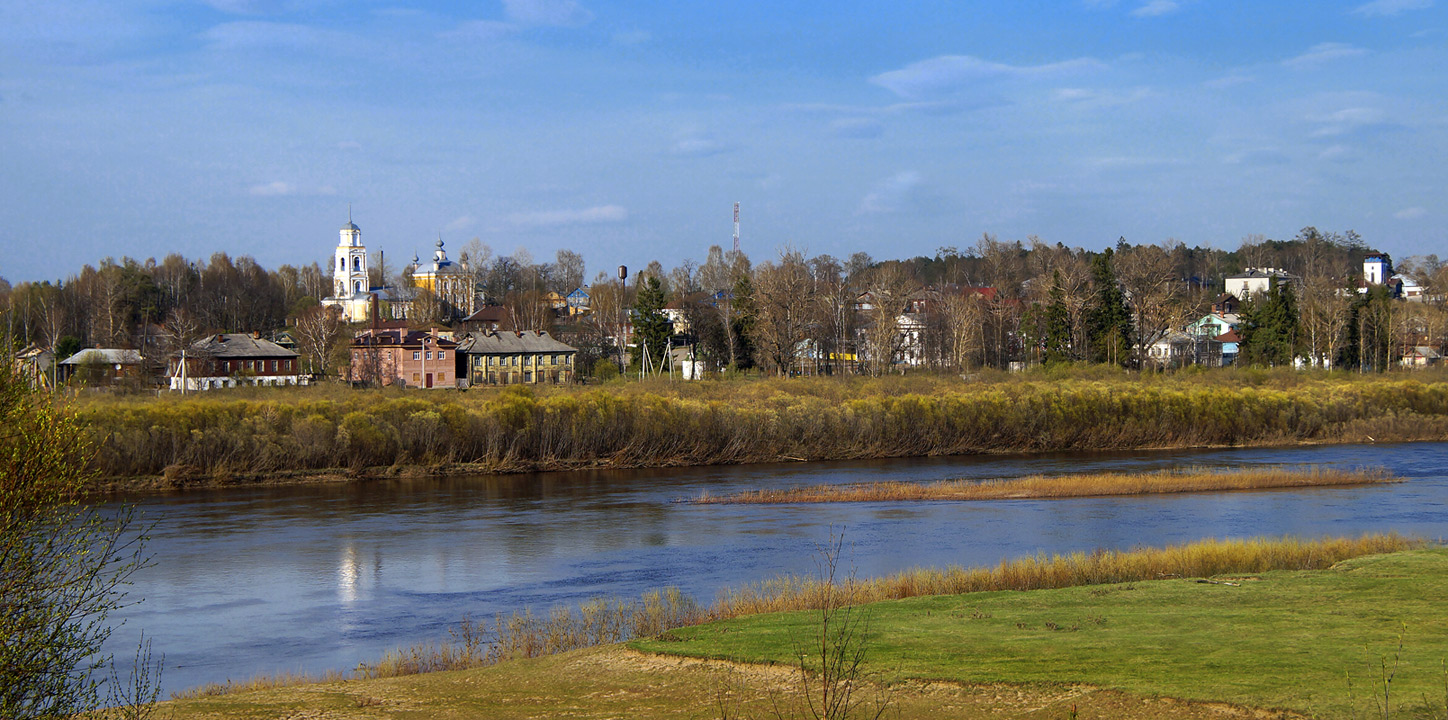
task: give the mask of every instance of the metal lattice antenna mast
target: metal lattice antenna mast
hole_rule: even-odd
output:
[[[740,203],[735,201],[733,209],[734,232],[733,233],[733,249],[737,254],[740,250]]]

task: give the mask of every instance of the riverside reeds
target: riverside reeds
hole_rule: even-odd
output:
[[[526,610],[499,617],[491,624],[464,619],[444,641],[420,643],[387,653],[377,663],[363,664],[350,673],[330,673],[320,678],[302,675],[261,676],[247,682],[214,684],[174,694],[174,698],[189,698],[320,681],[335,682],[481,667],[512,659],[538,657],[581,648],[664,634],[671,630],[701,622],[764,613],[817,609],[827,602],[851,605],[917,596],[1007,590],[1031,590],[1086,585],[1283,570],[1323,569],[1348,558],[1420,548],[1428,543],[1391,534],[1353,538],[1209,540],[1171,547],[1029,557],[1006,561],[993,568],[916,569],[877,579],[827,582],[815,577],[787,576],[722,592],[712,607],[704,608],[674,588],[646,593],[637,601],[593,600],[575,609],[560,607],[543,616]]]
[[[1288,443],[1441,439],[1448,436],[1448,383],[1433,373],[1430,383],[1398,377],[1243,372],[1152,377],[1055,377],[988,375],[986,381],[923,377],[631,383],[592,388],[513,388],[467,392],[344,391],[336,388],[293,388],[162,398],[90,398],[78,404],[78,417],[96,438],[95,470],[107,478],[162,478],[170,486],[287,473],[387,473],[409,468],[495,472],[592,467],[634,467],[963,454]]]
[[[915,569],[877,579],[853,580],[828,586],[808,576],[786,576],[723,592],[710,611],[715,618],[818,608],[828,592],[842,593],[848,603],[857,604],[920,596],[1008,590],[1019,591],[1152,580],[1170,577],[1205,577],[1233,573],[1258,573],[1273,570],[1321,570],[1345,559],[1423,547],[1427,542],[1391,534],[1369,534],[1357,538],[1297,539],[1209,539],[1184,545],[1119,551],[1106,550],[1005,560],[994,568]]]
[[[819,485],[776,490],[764,489],[719,496],[705,495],[688,501],[697,504],[765,504],[843,502],[952,501],[1012,499],[1042,499],[1217,491],[1228,491],[1375,484],[1401,481],[1381,469],[1292,468],[1272,467],[1232,471],[1213,471],[1201,469],[1165,470],[1148,473],[1107,473],[1054,476],[1032,476],[981,481],[951,480],[929,483],[891,482],[843,485]]]

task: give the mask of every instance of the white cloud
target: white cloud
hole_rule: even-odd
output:
[[[1155,17],[1165,15],[1174,12],[1180,8],[1179,3],[1174,0],[1148,0],[1150,1],[1134,10],[1130,14],[1136,17]]]
[[[1381,109],[1370,107],[1357,106],[1323,114],[1312,115],[1307,118],[1310,122],[1317,123],[1320,127],[1311,134],[1315,137],[1332,137],[1346,134],[1361,128],[1384,124],[1388,119],[1387,114]]]
[[[626,209],[617,205],[604,205],[581,209],[572,209],[515,213],[508,215],[506,221],[512,225],[522,227],[557,227],[575,225],[614,223],[625,222],[629,216]]]
[[[260,197],[305,196],[330,196],[338,194],[336,188],[330,185],[325,185],[306,188],[302,188],[292,183],[279,180],[250,186],[247,190],[248,195]]]
[[[1395,16],[1405,11],[1413,10],[1426,9],[1433,6],[1433,0],[1374,0],[1356,8],[1353,13],[1368,16]]]
[[[1234,73],[1223,77],[1203,82],[1203,86],[1214,89],[1223,89],[1256,81],[1256,78],[1252,76]]]
[[[682,130],[675,135],[674,140],[669,149],[670,154],[683,157],[708,157],[728,151],[729,147],[706,131],[696,127],[690,127]]]
[[[871,192],[864,196],[857,210],[857,214],[878,214],[898,212],[906,206],[923,181],[921,174],[915,171],[902,171],[877,183]]]
[[[574,0],[503,0],[505,14],[511,21],[530,26],[551,26],[576,27],[587,24],[593,19],[594,15]]]
[[[1427,213],[1426,208],[1416,206],[1403,209],[1393,214],[1395,218],[1403,220],[1410,220],[1424,217]]]
[[[1061,62],[1030,66],[1018,66],[988,61],[969,56],[947,55],[916,62],[897,70],[884,72],[870,78],[871,82],[903,97],[916,98],[937,93],[957,91],[989,81],[1003,79],[1025,79],[1051,77],[1105,68],[1105,64],[1092,58],[1079,58]]]
[[[1357,57],[1367,54],[1367,50],[1343,43],[1331,42],[1325,42],[1314,46],[1301,55],[1283,61],[1283,65],[1294,68],[1311,68],[1330,61],[1353,57]]]
[[[1118,107],[1135,103],[1151,96],[1153,92],[1147,88],[1138,87],[1126,92],[1106,91],[1078,88],[1059,88],[1053,94],[1056,100],[1085,106],[1098,107]]]
[[[440,37],[458,39],[482,41],[496,40],[518,31],[520,28],[515,24],[494,20],[472,20],[460,23],[455,29],[440,34]]]
[[[874,118],[863,117],[855,117],[851,118],[843,118],[832,121],[829,126],[831,131],[840,136],[845,137],[861,139],[877,138],[883,134],[884,126],[880,121]]]
[[[442,229],[446,232],[455,232],[473,226],[476,222],[473,216],[465,214],[456,218],[445,225]]]
[[[342,33],[318,29],[307,25],[261,21],[234,21],[220,24],[210,28],[201,34],[211,49],[224,50],[263,48],[280,48],[303,49],[344,40]]]
[[[248,190],[249,194],[256,196],[282,196],[295,194],[296,188],[292,184],[281,181],[274,181],[269,183],[261,184],[253,186]]]
[[[1292,160],[1287,154],[1275,148],[1256,148],[1232,153],[1223,158],[1224,164],[1247,166],[1266,166],[1287,164]]]
[[[613,33],[612,38],[612,42],[617,45],[626,46],[631,46],[643,44],[651,40],[653,36],[648,31],[640,30]]]

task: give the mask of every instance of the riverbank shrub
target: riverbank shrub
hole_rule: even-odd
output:
[[[988,378],[922,377],[623,383],[600,388],[513,388],[456,392],[340,391],[335,388],[273,388],[182,397],[89,399],[75,406],[97,449],[94,469],[107,478],[160,476],[168,466],[184,466],[209,476],[419,467],[436,470],[518,471],[594,467],[634,467],[965,454],[1297,443],[1441,439],[1448,428],[1448,376],[1238,373],[1144,376],[1092,376],[1040,379],[999,374]]]

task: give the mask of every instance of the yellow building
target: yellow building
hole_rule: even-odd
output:
[[[455,264],[447,258],[443,241],[440,237],[437,242],[432,262],[424,265],[414,254],[412,276],[415,287],[428,290],[436,297],[452,307],[460,315],[471,315],[475,310],[475,296],[471,278],[465,267]]]

